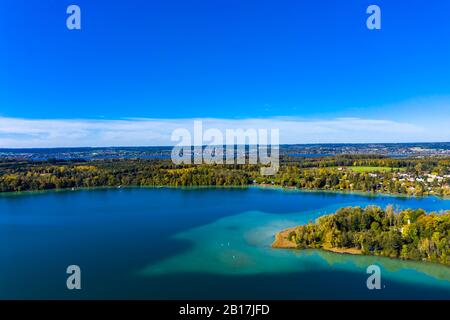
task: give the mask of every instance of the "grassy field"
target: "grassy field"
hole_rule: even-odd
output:
[[[365,166],[354,166],[350,167],[346,167],[346,168],[355,172],[381,172],[400,171],[404,171],[407,169],[403,168],[397,168],[385,167]]]
[[[308,170],[327,169],[339,170],[339,168],[345,169],[346,170],[350,170],[354,172],[366,173],[371,172],[373,173],[378,172],[380,172],[402,171],[402,172],[406,171],[406,168],[396,168],[398,167],[393,168],[389,167],[373,166],[341,166],[343,167],[335,166],[329,166],[331,167],[317,168],[308,168],[304,170]]]

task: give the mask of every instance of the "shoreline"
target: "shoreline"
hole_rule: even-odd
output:
[[[440,196],[432,194],[428,194],[421,196],[413,195],[409,194],[393,193],[373,192],[353,190],[354,191],[344,190],[340,190],[318,189],[305,189],[294,187],[285,187],[277,185],[267,184],[261,184],[257,185],[253,184],[254,185],[247,185],[250,187],[255,187],[267,189],[278,189],[282,191],[291,191],[310,192],[314,193],[315,192],[334,193],[341,194],[350,194],[375,197],[379,196],[388,197],[404,198],[408,199],[411,198],[422,199],[420,198],[434,197],[441,200],[450,200],[450,196]]]
[[[309,250],[314,250],[327,252],[336,254],[345,255],[367,257],[374,257],[396,261],[414,262],[420,264],[427,264],[435,266],[440,266],[450,268],[448,265],[437,262],[430,261],[424,260],[418,260],[398,258],[391,257],[378,255],[373,255],[363,254],[360,249],[352,248],[324,248],[326,247],[318,248],[298,248],[295,243],[285,238],[280,240],[281,234],[295,230],[296,227],[292,227],[281,231],[276,233],[275,239],[271,245],[271,248],[275,249],[288,250],[296,250],[300,251]]]
[[[362,255],[362,251],[360,249],[352,248],[328,248],[324,247],[320,248],[308,248],[302,249],[298,248],[296,243],[288,239],[288,234],[293,231],[298,227],[291,227],[278,232],[275,235],[275,239],[271,245],[272,248],[277,249],[289,249],[304,250],[311,249],[322,250],[335,253],[342,254],[358,255]]]
[[[7,196],[15,196],[26,195],[41,194],[51,192],[70,192],[81,191],[98,190],[121,189],[158,189],[160,188],[192,190],[197,189],[248,189],[252,188],[263,189],[269,189],[287,192],[299,192],[322,193],[342,194],[366,196],[371,197],[390,197],[410,199],[410,198],[421,199],[431,197],[433,197],[439,200],[443,200],[447,201],[450,200],[450,196],[425,195],[420,196],[404,194],[388,193],[375,192],[339,190],[311,189],[305,189],[294,187],[284,187],[279,185],[265,184],[249,184],[247,185],[225,186],[210,185],[196,186],[174,186],[168,185],[140,186],[136,185],[136,186],[131,185],[127,186],[105,186],[89,187],[67,188],[40,190],[31,190],[8,192],[0,192],[0,197]]]

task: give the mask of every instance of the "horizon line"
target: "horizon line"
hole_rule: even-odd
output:
[[[426,144],[450,144],[450,141],[428,141],[424,142],[416,141],[410,142],[349,142],[327,143],[329,142],[321,143],[299,143],[279,144],[278,147],[291,146],[327,146],[336,145],[340,146],[351,145],[403,145]],[[119,148],[172,148],[176,146],[172,145],[141,145],[137,146],[127,145],[112,145],[108,146],[70,146],[48,147],[8,147],[6,148],[0,147],[0,151],[5,150],[34,150],[69,149],[96,149]],[[177,146],[180,147],[200,147],[197,145],[186,145],[184,146]],[[214,145],[206,144],[201,147],[214,146],[221,146],[219,145]],[[249,146],[251,144],[245,144],[242,146]],[[232,146],[241,146],[242,144],[235,145]],[[228,146],[225,143],[222,147]]]

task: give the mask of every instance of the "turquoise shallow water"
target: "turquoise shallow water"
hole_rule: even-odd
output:
[[[245,189],[173,189],[167,188],[133,189],[103,189],[0,196],[0,298],[148,298],[152,299],[241,298],[307,299],[314,298],[336,299],[351,298],[373,299],[410,298],[450,298],[450,268],[435,264],[374,257],[342,255],[315,250],[283,250],[269,248],[275,233],[284,228],[306,223],[343,206],[354,205],[364,206],[373,204],[384,206],[391,204],[399,208],[421,208],[438,211],[450,208],[450,201],[436,198],[405,198],[317,192],[306,192],[251,188]],[[82,272],[82,291],[70,291],[66,289],[66,267],[71,264],[80,265]],[[382,289],[374,291],[366,288],[366,267],[372,264],[379,265],[382,271]]]

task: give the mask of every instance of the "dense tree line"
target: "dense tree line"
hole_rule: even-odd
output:
[[[362,254],[383,256],[397,258],[437,262],[450,265],[450,212],[439,214],[435,213],[427,214],[421,209],[396,212],[390,206],[383,210],[379,207],[369,206],[365,208],[355,207],[342,208],[334,214],[321,217],[316,222],[301,226],[292,231],[288,235],[289,240],[295,242],[298,248],[321,248],[325,249],[342,248],[351,248],[360,250]]]
[[[27,163],[13,167],[0,168],[0,192],[35,190],[113,186],[203,186],[207,185],[216,186],[244,186],[250,183],[249,175],[252,171],[251,166],[233,167],[208,165],[194,166],[175,166],[170,161],[150,160],[104,160],[81,163],[43,163],[37,164]]]
[[[110,186],[242,186],[254,184],[265,184],[305,189],[357,191],[420,195],[433,194],[443,196],[450,195],[450,160],[445,158],[395,159],[376,156],[348,156],[313,158],[301,158],[283,157],[279,172],[274,176],[260,176],[260,165],[175,165],[168,159],[127,159],[78,161],[64,161],[52,160],[39,162],[12,160],[0,162],[0,192]],[[427,181],[426,174],[440,175],[439,180]],[[373,167],[373,171],[354,171],[363,166]],[[390,170],[380,170],[376,168],[384,168]]]

